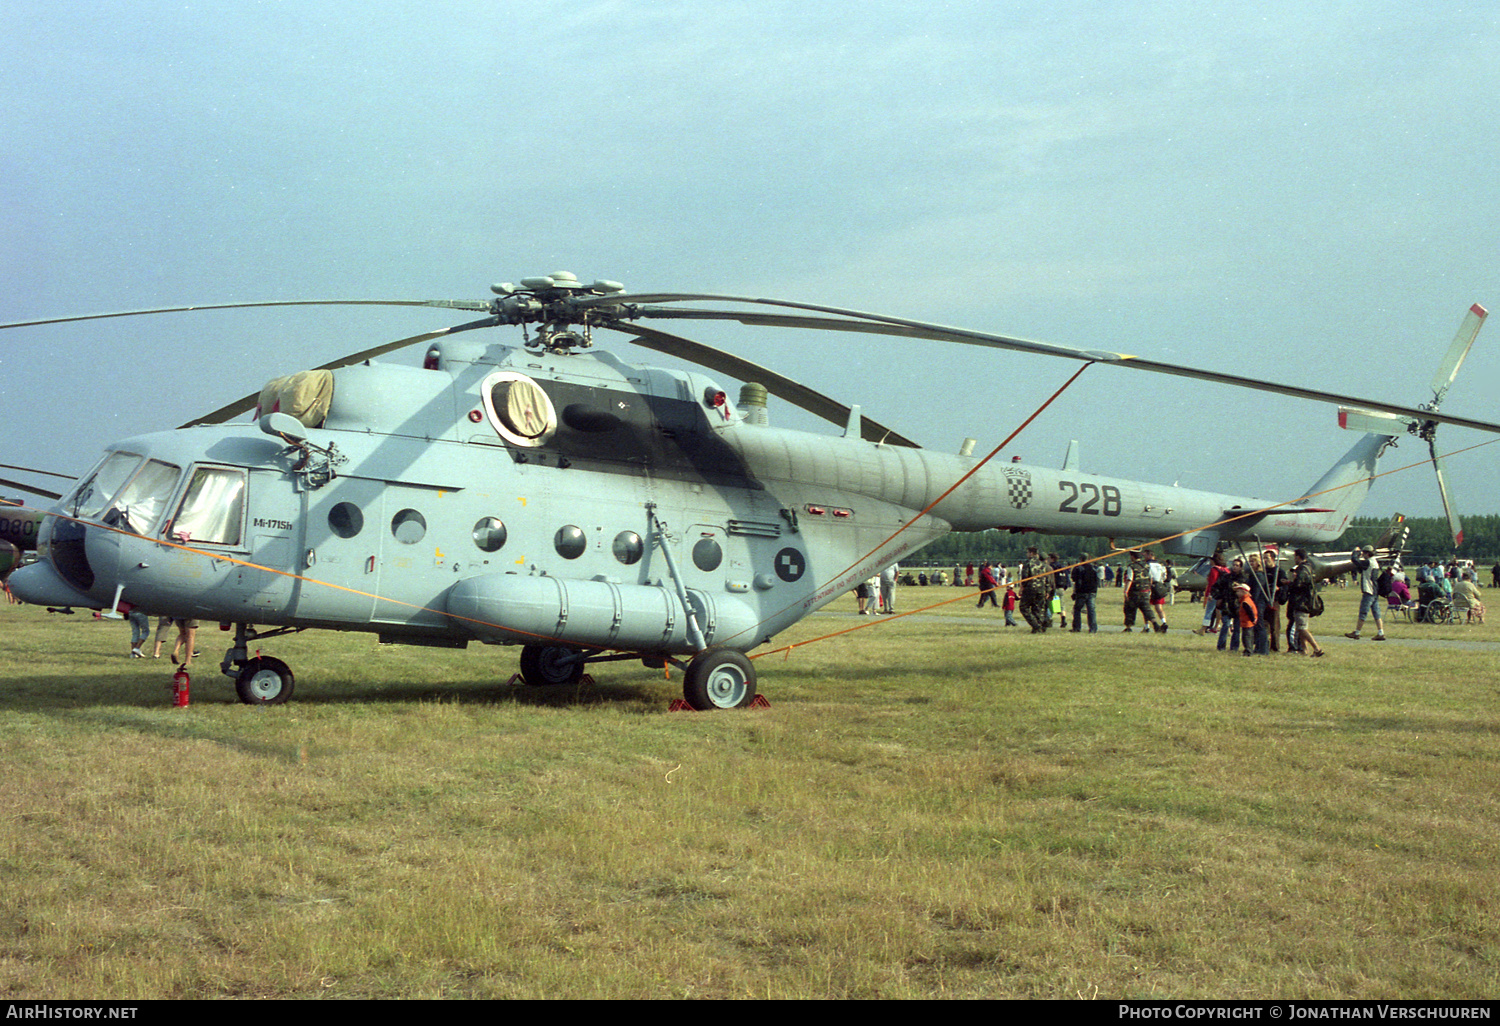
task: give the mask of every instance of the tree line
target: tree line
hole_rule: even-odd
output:
[[[1408,518],[1405,522],[1411,529],[1406,547],[1407,563],[1413,562],[1413,557],[1431,556],[1444,560],[1454,556],[1488,563],[1500,556],[1500,515],[1463,516],[1463,545],[1455,550],[1447,518]],[[1390,518],[1374,517],[1355,517],[1343,535],[1328,547],[1331,551],[1369,543],[1389,524]]]

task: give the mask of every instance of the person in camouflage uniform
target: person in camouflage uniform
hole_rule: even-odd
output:
[[[1045,632],[1050,625],[1050,605],[1054,590],[1053,568],[1040,557],[1035,547],[1028,547],[1027,557],[1021,568],[1022,583],[1020,607],[1022,615],[1034,633]]]
[[[1159,633],[1165,633],[1167,628],[1161,619],[1156,607],[1152,602],[1151,579],[1149,568],[1150,550],[1132,552],[1124,583],[1125,597],[1124,606],[1125,632],[1133,631],[1137,610],[1142,613],[1146,625]]]

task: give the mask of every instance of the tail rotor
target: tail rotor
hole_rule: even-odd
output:
[[[1403,432],[1415,435],[1427,443],[1437,482],[1439,493],[1450,528],[1455,549],[1462,545],[1463,529],[1448,483],[1444,461],[1436,444],[1437,420],[1416,418],[1381,412],[1345,407],[1339,407],[1339,422],[1341,427],[1394,437]],[[1431,383],[1433,399],[1417,408],[1428,413],[1438,413],[1447,394],[1474,342],[1487,314],[1487,309],[1476,303],[1470,308]]]

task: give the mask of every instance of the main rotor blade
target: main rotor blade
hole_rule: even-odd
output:
[[[1447,517],[1455,550],[1462,545],[1463,531],[1460,519],[1448,487],[1444,462],[1437,450],[1435,441],[1428,440],[1441,500]]]
[[[686,301],[706,301],[764,305],[834,315],[838,320],[730,311],[685,310],[661,307],[632,306],[628,316],[688,319],[727,319],[750,325],[799,327],[866,332],[995,346],[1040,354],[1097,361],[1128,359],[1128,355],[1101,351],[1082,350],[1072,347],[981,332],[878,314],[782,300],[700,294],[651,294],[580,298],[572,301],[575,306],[591,306]]]
[[[54,500],[60,500],[62,496],[58,493],[31,485],[7,479],[0,478],[0,485],[19,489],[36,495]],[[0,511],[7,507],[0,505]]]
[[[0,330],[21,327],[47,325],[101,319],[211,310],[303,306],[351,306],[356,305],[422,307],[482,311],[490,309],[490,303],[475,301],[438,300],[346,300],[329,299],[321,300],[245,302],[181,306],[58,317],[0,324]]]
[[[756,382],[765,386],[769,392],[824,419],[841,426],[847,424],[851,408],[825,395],[769,369],[710,346],[641,325],[612,322],[608,327],[635,336],[635,345],[685,359],[711,370],[729,375],[743,382]],[[861,416],[861,435],[865,440],[916,448],[918,444],[871,419]]]
[[[0,464],[0,468],[20,471],[47,476],[62,478],[68,480],[76,480],[76,476],[57,472],[53,472],[40,469],[14,465]]]
[[[1473,344],[1487,314],[1487,310],[1477,303],[1472,306],[1462,322],[1459,330],[1432,382],[1434,396],[1432,405],[1435,410],[1440,406]]]
[[[433,331],[387,343],[346,356],[312,369],[323,370],[333,370],[368,360],[392,351],[462,331],[491,326],[500,323],[494,318],[485,318],[477,321]],[[255,407],[261,392],[258,390],[227,405],[179,426],[185,428],[201,425],[222,423]]]
[[[831,313],[837,317],[811,317],[753,312],[683,309],[643,306],[628,311],[628,316],[687,319],[731,320],[748,325],[862,332],[931,339],[1096,362],[1229,385],[1320,402],[1345,405],[1426,421],[1433,421],[1491,433],[1500,433],[1500,424],[1458,417],[1413,407],[1220,372],[1177,365],[1117,352],[1089,350],[879,315],[773,300],[710,296],[652,297],[602,297],[599,303],[584,299],[577,302],[593,305],[637,299],[702,299],[751,303]]]

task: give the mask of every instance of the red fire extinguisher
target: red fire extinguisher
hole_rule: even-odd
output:
[[[189,703],[189,688],[190,680],[189,675],[185,667],[179,667],[173,677],[172,689],[175,707],[187,707]]]

